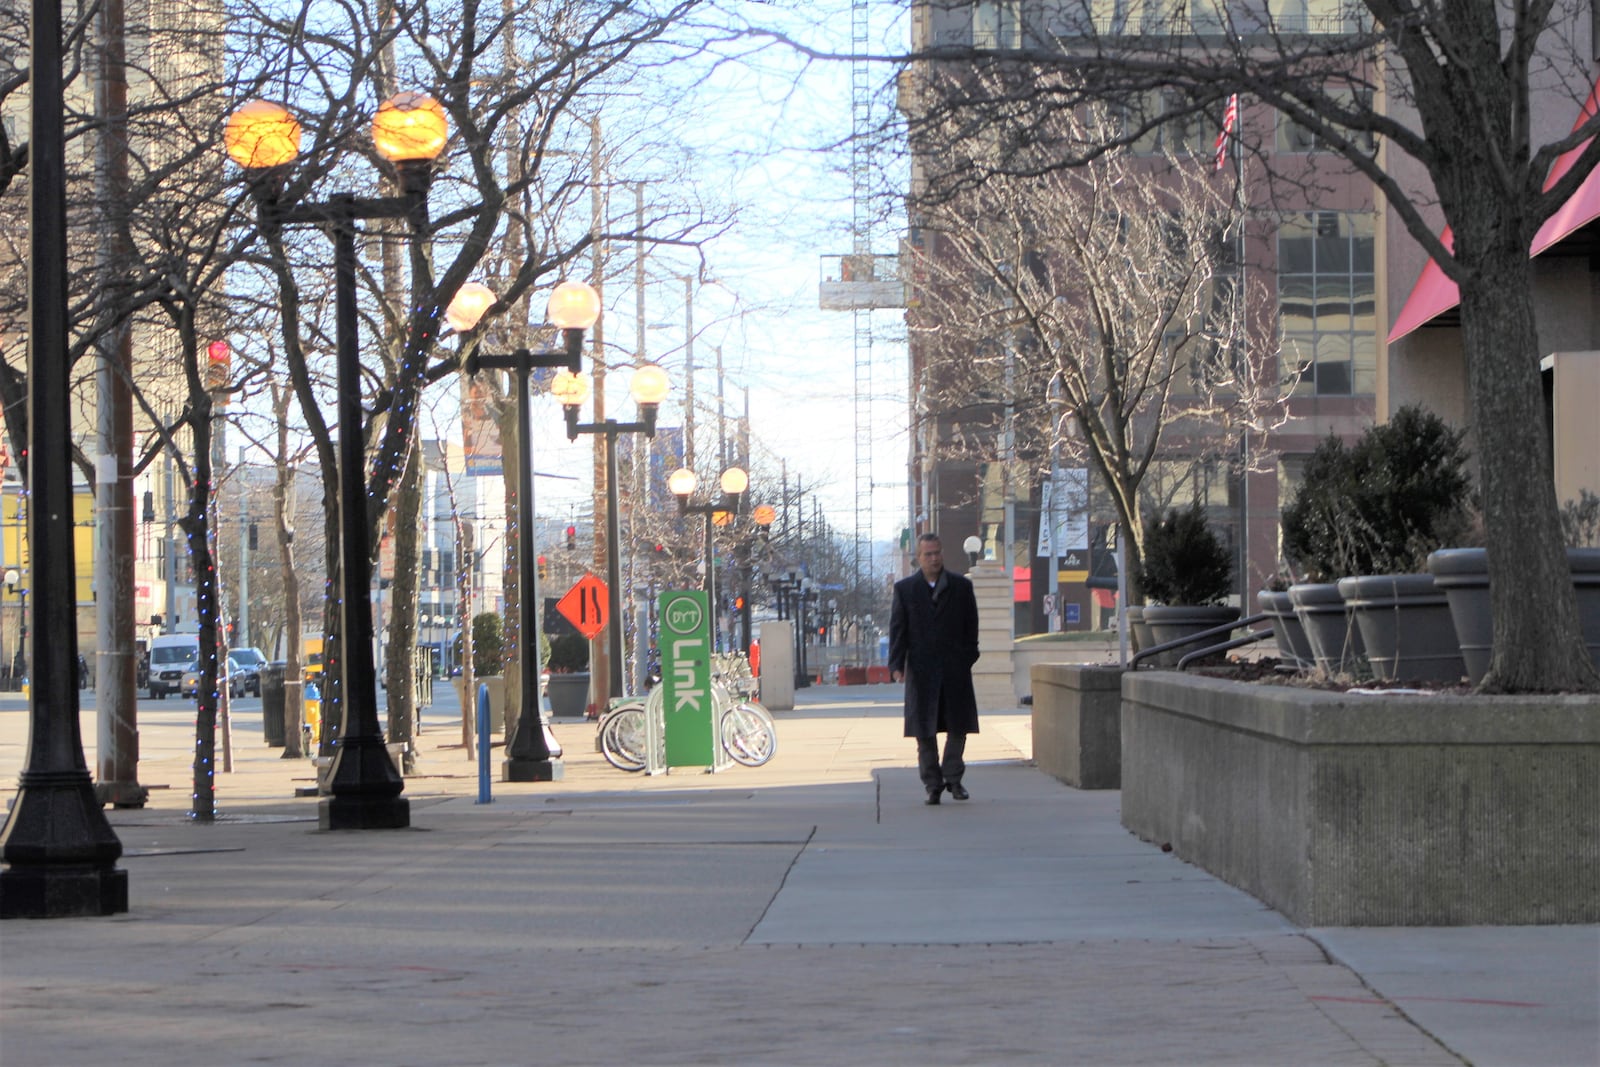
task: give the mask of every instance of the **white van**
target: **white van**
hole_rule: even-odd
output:
[[[157,699],[163,698],[169,693],[176,694],[180,692],[184,673],[198,665],[199,655],[198,635],[193,633],[160,635],[151,639],[149,653],[149,670],[148,681],[150,697]]]

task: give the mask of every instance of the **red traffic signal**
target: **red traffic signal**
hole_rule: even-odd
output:
[[[576,549],[576,527],[573,525],[568,525],[565,530],[566,538],[566,547],[570,550]]]

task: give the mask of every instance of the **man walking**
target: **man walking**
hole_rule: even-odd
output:
[[[904,736],[917,739],[919,773],[927,793],[926,804],[938,805],[945,789],[958,801],[970,798],[962,783],[966,735],[980,731],[971,671],[979,656],[977,607],[971,581],[944,569],[941,542],[936,534],[926,533],[917,539],[918,572],[895,583],[890,624],[889,665],[894,682],[905,681]],[[942,761],[939,755],[937,733],[948,734]]]

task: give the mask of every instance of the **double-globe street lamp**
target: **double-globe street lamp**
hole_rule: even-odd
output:
[[[719,482],[724,498],[719,502],[694,505],[690,503],[690,498],[698,484],[698,476],[688,467],[677,468],[668,478],[668,490],[677,497],[680,515],[697,514],[704,516],[705,589],[712,620],[712,646],[716,649],[719,613],[716,597],[714,542],[714,526],[732,523],[740,511],[743,495],[749,487],[748,472],[737,466],[730,466],[721,473]]]
[[[539,616],[540,599],[536,560],[531,383],[532,370],[556,367],[573,376],[579,374],[585,334],[600,317],[600,298],[593,288],[582,282],[567,281],[555,286],[547,306],[547,321],[562,330],[563,347],[556,351],[532,351],[522,347],[505,354],[469,353],[466,368],[470,375],[483,368],[513,371],[517,393],[519,454],[518,497],[519,715],[502,767],[502,779],[514,782],[562,780],[564,772],[560,748],[544,724],[540,709]],[[482,284],[476,286],[457,295],[446,314],[447,322],[459,331],[473,329],[495,300]]]
[[[591,391],[587,376],[579,374],[561,374],[551,384],[551,392],[564,407],[568,440],[575,440],[579,434],[604,435],[606,443],[607,524],[606,529],[608,604],[608,696],[626,696],[623,641],[624,625],[621,590],[620,512],[617,467],[617,436],[622,433],[641,433],[648,438],[654,438],[659,407],[669,392],[669,381],[665,370],[653,363],[636,367],[629,389],[641,415],[640,421],[624,423],[608,418],[596,423],[578,423],[580,407]]]
[[[29,701],[27,750],[17,792],[0,837],[0,919],[108,915],[128,911],[128,873],[115,865],[123,849],[96,796],[83,751],[75,675],[78,656],[76,606],[69,376],[65,118],[60,0],[33,0],[31,21],[29,176],[30,215],[27,482],[32,499],[26,520],[34,586],[32,630],[49,638],[36,644]]]
[[[334,240],[339,487],[342,726],[328,778],[329,795],[320,803],[319,824],[323,830],[399,828],[409,826],[409,801],[401,795],[405,784],[386,748],[377,715],[376,676],[372,644],[374,630],[370,598],[370,519],[366,494],[359,327],[356,302],[356,221],[406,218],[413,242],[426,240],[430,226],[427,199],[434,161],[448,140],[448,125],[441,105],[424,94],[407,91],[381,104],[372,123],[372,140],[379,154],[395,166],[402,190],[397,196],[365,197],[338,193],[322,203],[281,204],[280,197],[288,172],[299,153],[300,125],[283,106],[263,101],[249,102],[231,115],[223,135],[228,153],[246,172],[262,232],[275,235],[290,223],[330,227]]]

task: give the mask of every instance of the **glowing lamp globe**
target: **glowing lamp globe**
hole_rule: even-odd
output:
[[[488,286],[478,282],[468,282],[461,287],[452,299],[445,313],[445,319],[448,325],[459,334],[473,329],[497,299],[496,295]]]
[[[636,369],[630,384],[630,392],[636,404],[642,405],[658,405],[664,401],[669,391],[669,381],[666,371],[658,365],[647,364]]]
[[[243,105],[228,117],[223,133],[224,142],[228,155],[242,167],[251,170],[265,169],[284,165],[293,161],[298,155],[301,136],[301,124],[281,105],[256,99]]]
[[[552,291],[547,307],[547,321],[560,328],[588,330],[598,320],[600,313],[600,297],[592,287],[583,282],[567,281],[560,284]]]
[[[741,494],[748,488],[749,481],[748,474],[740,467],[730,467],[722,473],[720,481],[721,487],[724,493],[731,496]]]
[[[770,526],[777,518],[774,506],[764,504],[756,507],[752,512],[752,519],[759,526]]]
[[[372,133],[375,147],[380,154],[392,162],[425,161],[437,158],[448,140],[448,122],[442,106],[427,94],[412,91],[397,94],[381,104],[373,120]]]
[[[573,374],[570,370],[562,369],[551,379],[550,394],[566,407],[578,407],[590,396],[591,387],[588,377],[583,374]]]
[[[687,468],[678,468],[668,477],[668,489],[674,495],[680,497],[687,497],[692,494],[697,484],[698,479],[693,471]]]

